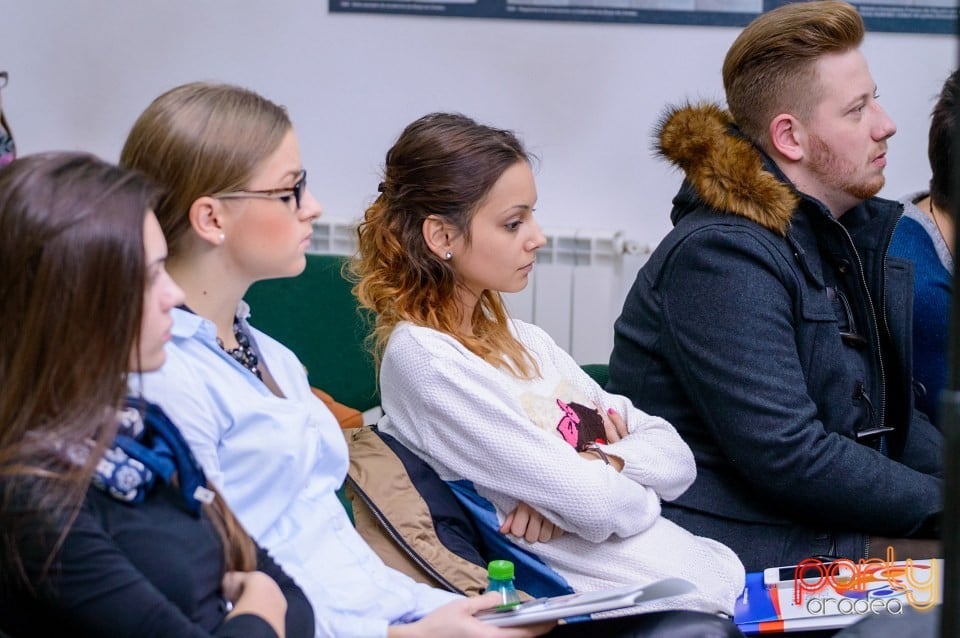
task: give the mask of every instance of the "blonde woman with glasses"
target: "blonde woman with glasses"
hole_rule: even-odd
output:
[[[303,270],[313,222],[322,208],[308,189],[297,138],[286,110],[252,91],[229,85],[194,83],[174,88],[155,99],[134,124],[121,154],[121,165],[141,170],[168,189],[155,210],[169,244],[168,271],[185,292],[185,303],[172,311],[174,322],[166,366],[143,378],[142,393],[163,406],[179,426],[211,480],[220,487],[242,523],[294,578],[314,605],[317,636],[371,638],[379,636],[487,636],[504,638],[534,636],[550,626],[499,630],[472,617],[473,612],[494,605],[489,596],[467,599],[417,583],[383,564],[356,532],[334,491],[343,483],[348,464],[346,444],[334,415],[311,391],[303,365],[289,349],[249,325],[243,296],[251,284],[264,279],[295,276]]]

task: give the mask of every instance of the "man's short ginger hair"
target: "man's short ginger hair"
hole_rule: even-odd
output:
[[[802,120],[808,118],[821,97],[818,85],[815,62],[824,55],[844,52],[859,47],[864,37],[863,19],[852,5],[835,0],[814,0],[787,4],[758,16],[739,35],[728,51],[723,64],[723,79],[728,107],[741,130],[752,141],[766,149],[768,127],[773,118],[780,113],[789,113]]]

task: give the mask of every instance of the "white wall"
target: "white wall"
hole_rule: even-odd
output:
[[[681,179],[650,154],[650,132],[665,104],[691,98],[722,98],[720,68],[725,51],[738,32],[737,28],[627,25],[327,14],[326,0],[0,0],[0,67],[11,73],[3,104],[21,153],[55,149],[84,149],[115,160],[130,124],[154,96],[176,84],[201,78],[244,84],[289,107],[297,129],[312,189],[333,217],[356,218],[375,191],[382,156],[406,123],[431,110],[459,110],[487,122],[516,130],[542,159],[538,174],[540,220],[545,226],[620,228],[631,238],[654,244],[668,229],[669,202]],[[924,187],[929,177],[925,153],[928,116],[934,95],[957,59],[955,42],[951,36],[871,34],[864,47],[884,103],[901,129],[890,145],[887,197]]]

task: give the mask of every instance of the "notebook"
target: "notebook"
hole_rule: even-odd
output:
[[[477,618],[496,626],[516,626],[569,618],[630,607],[652,600],[684,594],[695,590],[695,586],[688,581],[678,578],[668,578],[643,586],[628,586],[592,592],[583,592],[553,597],[540,598],[525,602],[509,610],[499,611],[492,609],[476,613]]]

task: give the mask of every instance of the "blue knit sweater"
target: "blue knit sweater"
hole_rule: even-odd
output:
[[[937,228],[926,214],[914,205],[926,193],[917,193],[904,198],[905,212],[896,229],[889,250],[889,254],[909,259],[915,263],[914,288],[913,351],[914,360],[913,367],[915,380],[923,384],[927,392],[918,398],[917,407],[927,415],[933,423],[937,424],[939,396],[945,384],[946,357],[953,262]]]

